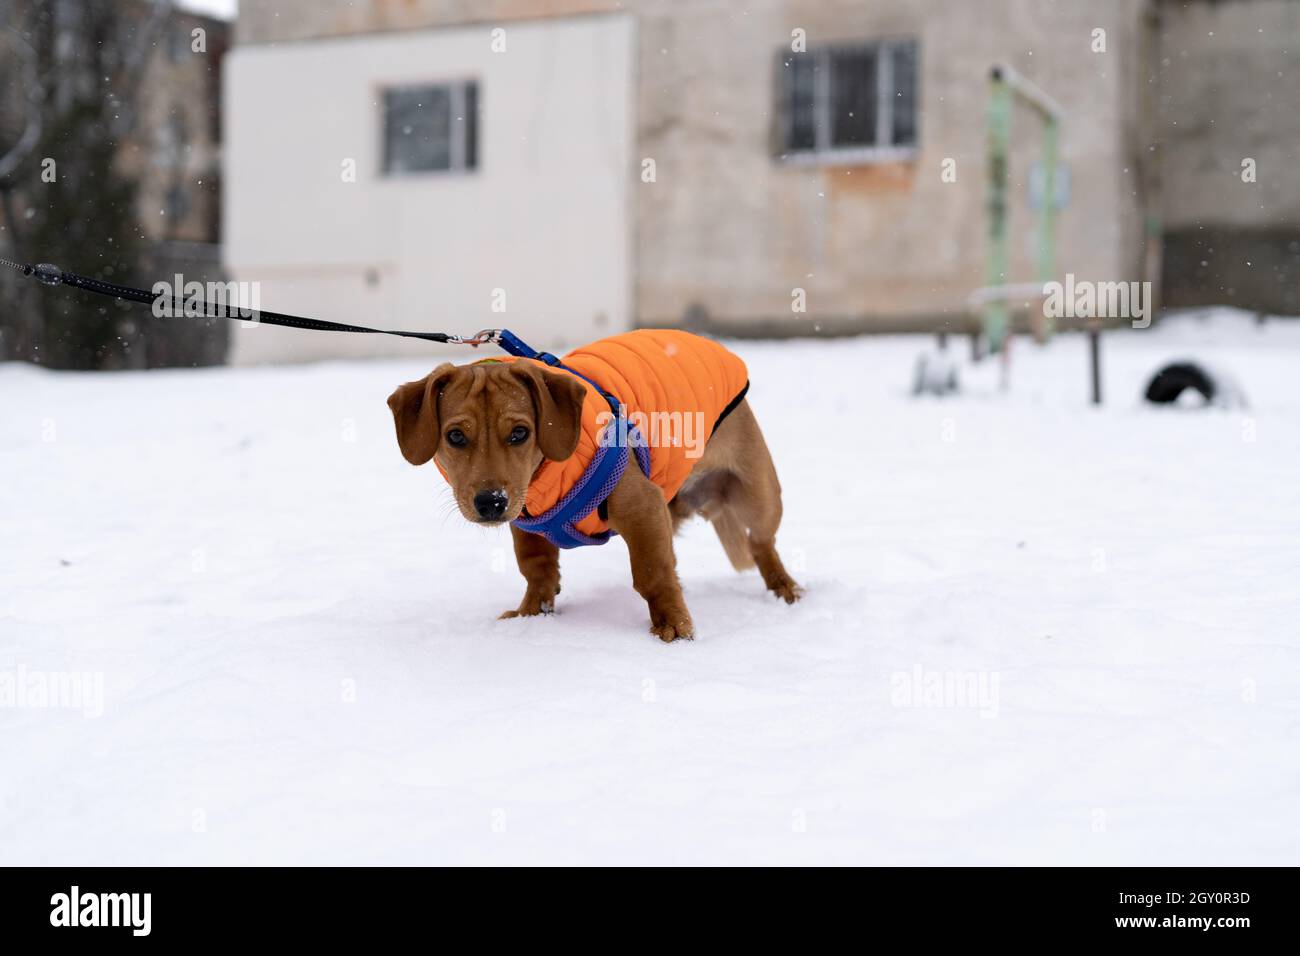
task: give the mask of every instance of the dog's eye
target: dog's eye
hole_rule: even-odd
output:
[[[516,426],[511,432],[508,438],[508,443],[514,445],[520,444],[527,440],[530,431],[524,426]]]
[[[458,429],[451,429],[446,434],[446,440],[451,447],[461,448],[465,447],[468,441],[464,433]]]

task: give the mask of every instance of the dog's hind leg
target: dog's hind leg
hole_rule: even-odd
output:
[[[782,516],[781,488],[774,465],[757,422],[747,402],[742,402],[720,426],[710,442],[706,456],[716,452],[714,460],[724,465],[731,474],[715,516],[710,517],[734,566],[741,569],[732,553],[740,541],[740,528],[747,532],[744,541],[768,588],[788,603],[794,603],[802,594],[802,590],[785,569],[775,546],[775,538]]]
[[[753,483],[742,481],[737,492],[727,505],[728,510],[734,510],[737,520],[747,526],[749,551],[763,578],[767,588],[788,603],[794,603],[804,593],[786,570],[776,549],[775,538],[782,514],[779,486],[769,460],[771,479],[757,481]]]

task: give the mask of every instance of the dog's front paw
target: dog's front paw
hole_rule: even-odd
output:
[[[685,617],[674,623],[652,623],[650,631],[663,642],[667,643],[679,639],[692,640],[694,636],[693,623],[689,617]]]

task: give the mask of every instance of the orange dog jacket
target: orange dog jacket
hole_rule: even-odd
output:
[[[562,461],[544,460],[526,491],[525,512],[515,523],[521,529],[541,534],[562,548],[603,543],[611,533],[602,506],[632,456],[669,501],[691,474],[716,426],[741,402],[748,388],[747,368],[741,359],[716,342],[679,330],[639,330],[596,341],[559,358],[532,350],[510,333],[503,331],[501,345],[515,357],[500,361],[538,361],[556,373],[576,376],[586,387],[578,444],[572,456]]]

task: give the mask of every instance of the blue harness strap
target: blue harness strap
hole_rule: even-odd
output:
[[[501,330],[498,344],[511,355],[543,362],[576,375],[597,391],[610,405],[615,418],[602,432],[597,441],[597,451],[579,479],[557,504],[540,516],[517,518],[511,523],[522,530],[541,535],[559,548],[570,548],[607,543],[613,532],[607,531],[594,536],[581,533],[575,526],[608,498],[626,470],[629,447],[634,451],[639,467],[648,478],[650,471],[649,449],[637,429],[629,426],[621,402],[597,383],[564,364],[553,354],[534,350],[508,330]]]

